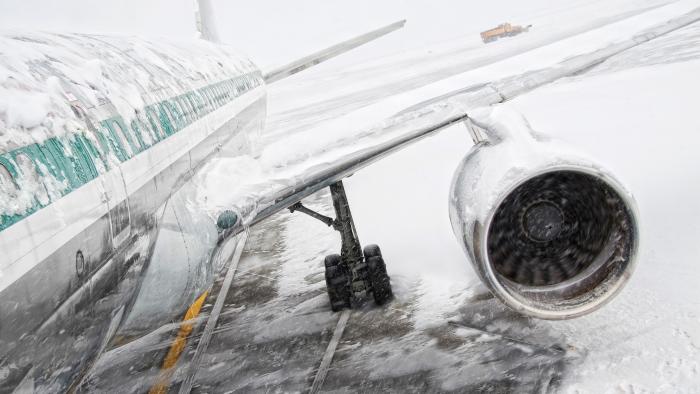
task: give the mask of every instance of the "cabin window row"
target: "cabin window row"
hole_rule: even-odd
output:
[[[101,122],[101,133],[97,133],[97,137],[100,141],[101,148],[105,151],[113,151],[120,161],[125,161],[137,154],[189,125],[214,110],[219,108],[249,90],[261,85],[262,81],[251,74],[247,74],[241,77],[221,82],[166,100],[137,112],[136,116],[127,128],[122,118],[118,116]],[[99,136],[105,135],[106,139]]]
[[[0,231],[58,198],[96,178],[100,171],[98,167],[107,169],[111,167],[106,156],[111,151],[119,161],[125,161],[137,154],[187,126],[212,111],[219,108],[249,90],[261,85],[261,79],[250,74],[220,82],[149,106],[138,112],[128,127],[120,116],[101,121],[96,128],[82,110],[79,116],[84,119],[94,138],[90,138],[84,133],[73,134],[67,139],[51,138],[40,144],[34,144],[0,155],[0,201],[3,207],[0,211]]]

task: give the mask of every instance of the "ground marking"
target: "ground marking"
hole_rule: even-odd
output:
[[[316,394],[322,387],[337,346],[342,335],[350,315],[351,311],[348,308],[341,313],[333,335],[324,355],[310,390],[310,394]]]
[[[224,304],[225,299],[231,286],[247,237],[247,232],[245,232],[237,243],[236,250],[213,308],[210,314],[205,327],[186,374],[181,384],[179,394],[189,394],[194,383],[194,379],[203,355],[205,353]]]

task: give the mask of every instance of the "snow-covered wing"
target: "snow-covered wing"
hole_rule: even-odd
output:
[[[248,197],[237,204],[236,208],[243,217],[243,221],[228,231],[233,232],[241,231],[243,225],[252,225],[312,194],[350,175],[364,167],[429,135],[468,118],[468,113],[476,108],[498,104],[564,77],[574,75],[595,65],[616,54],[700,20],[700,7],[681,16],[639,32],[626,40],[612,44],[600,49],[565,60],[555,66],[532,71],[465,89],[460,89],[446,95],[432,98],[410,107],[379,124],[355,134],[356,139],[349,148],[347,141],[341,141],[313,154],[321,157],[335,148],[342,148],[345,153],[326,160],[321,160],[314,166],[289,170],[283,180],[275,180],[262,189],[266,193]]]

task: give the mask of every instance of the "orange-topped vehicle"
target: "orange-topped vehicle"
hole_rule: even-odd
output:
[[[509,23],[504,23],[494,28],[480,33],[482,39],[484,43],[492,42],[502,37],[508,37],[517,35],[522,33],[527,32],[532,25],[529,25],[525,27],[518,25],[512,25]]]

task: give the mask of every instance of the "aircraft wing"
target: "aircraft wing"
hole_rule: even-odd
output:
[[[334,45],[289,63],[264,72],[264,78],[266,83],[272,83],[290,76],[344,53],[357,47],[374,40],[401,28],[405,25],[405,19],[366,33]]]
[[[321,157],[335,148],[343,148],[344,153],[316,165],[285,168],[285,179],[268,180],[260,189],[265,193],[249,197],[234,207],[244,220],[224,232],[223,236],[239,232],[281,210],[289,207],[304,198],[407,146],[447,127],[468,119],[470,110],[500,103],[564,77],[575,75],[599,63],[616,54],[700,20],[700,7],[681,16],[637,33],[627,39],[584,54],[567,59],[552,67],[532,70],[524,73],[468,88],[463,88],[438,97],[429,98],[423,102],[407,108],[377,125],[358,132],[351,147],[347,147],[347,141],[341,141],[335,146],[327,146],[323,151],[308,153]],[[471,134],[475,140],[481,140],[483,136]],[[479,133],[478,129],[469,131],[473,133]]]
[[[295,60],[289,63],[263,71],[265,82],[268,83],[275,82],[290,76],[321,63],[399,29],[405,25],[406,20],[401,20],[349,39]],[[197,0],[195,12],[195,21],[198,33],[200,38],[209,41],[217,43],[221,41],[217,26],[214,8],[210,0]]]
[[[277,167],[269,172],[277,178],[266,178],[249,188],[234,179],[227,179],[220,184],[236,184],[236,190],[226,190],[231,194],[228,206],[218,206],[223,210],[236,212],[242,220],[237,220],[231,227],[219,232],[220,242],[244,231],[279,211],[292,207],[296,203],[314,193],[332,185],[369,165],[422,139],[460,122],[468,122],[473,111],[479,108],[495,105],[562,78],[580,73],[614,55],[694,22],[700,20],[700,8],[682,16],[633,34],[625,39],[568,59],[550,67],[535,69],[509,77],[458,89],[447,93],[419,99],[417,103],[410,103],[374,126],[359,129],[347,138],[305,153],[308,160],[300,160]],[[482,130],[470,128],[474,140],[479,141],[500,136],[480,134]],[[216,323],[213,313],[206,325],[213,330]],[[195,377],[196,363],[191,363],[189,378]],[[200,348],[206,348],[208,341],[203,341],[198,344],[197,354],[201,354]],[[190,381],[190,385],[183,384],[181,392],[192,386]],[[201,170],[202,176],[206,176],[207,170]]]

